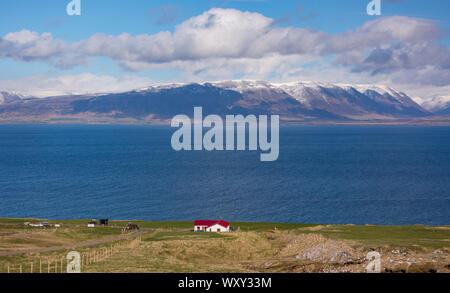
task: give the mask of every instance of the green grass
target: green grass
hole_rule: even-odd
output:
[[[188,240],[196,240],[209,239],[213,239],[234,238],[229,235],[214,233],[192,232],[156,232],[156,233],[142,237],[142,241],[153,241]]]
[[[23,224],[25,222],[37,222],[42,221],[44,220],[38,219],[34,219],[16,218],[0,218],[0,223],[9,224]]]
[[[173,221],[159,222],[136,220],[109,220],[109,226],[116,227],[124,227],[128,222],[132,222],[142,228],[163,229],[193,229],[194,221]],[[275,228],[282,230],[287,230],[317,226],[313,224],[282,223],[264,223],[242,222],[230,222],[231,226],[236,229],[239,227],[244,231],[255,231],[270,230]],[[86,226],[90,219],[64,220],[51,220],[9,219],[0,218],[0,223],[10,223],[21,224],[25,222],[40,221],[47,221],[52,224],[60,224],[72,226],[75,225],[81,225]]]
[[[93,228],[83,227],[74,227],[76,228],[56,230],[56,236],[63,238],[70,239],[76,241],[82,241],[100,238],[109,236],[120,235],[121,231],[120,229],[104,227]]]
[[[300,233],[319,233],[329,238],[360,241],[366,245],[381,246],[386,245],[412,247],[419,246],[434,248],[450,247],[450,230],[440,229],[437,227],[417,225],[413,226],[367,226],[345,225],[330,225],[320,230],[310,232],[307,228],[318,226],[314,224],[272,223],[231,222],[231,226],[236,230],[247,231],[261,231],[277,229],[280,230],[294,230]],[[120,230],[116,227],[123,227],[129,222],[133,222],[142,228],[172,230],[185,230],[182,232],[178,231],[174,231],[169,235],[161,232],[148,238],[147,241],[158,241],[158,239],[184,239],[185,237],[198,238],[206,238],[223,237],[222,234],[208,233],[195,233],[187,232],[193,229],[193,221],[176,221],[158,222],[135,220],[109,220],[109,228],[98,227],[94,229],[90,229],[86,227],[87,223],[90,219],[79,219],[77,220],[48,220],[51,224],[59,223],[66,227],[77,227],[76,231],[66,232],[61,232],[61,236],[70,238],[78,241],[96,238],[100,236],[104,236],[120,234]],[[0,218],[0,227],[2,230],[11,229],[43,229],[41,228],[31,228],[17,225],[25,222],[38,221],[31,219],[8,219]]]
[[[282,223],[265,223],[231,222],[231,226],[244,233],[211,233],[193,232],[193,221],[152,222],[148,221],[130,221],[140,226],[145,233],[142,237],[143,242],[134,248],[124,248],[106,260],[86,268],[86,272],[230,272],[251,271],[256,268],[266,271],[260,260],[267,257],[269,262],[273,262],[274,253],[282,250],[294,237],[301,242],[303,234],[320,234],[330,239],[352,241],[347,243],[358,251],[367,251],[371,248],[384,252],[396,249],[415,250],[419,255],[433,254],[434,249],[442,248],[444,252],[443,256],[447,255],[450,247],[450,227],[438,227],[418,225],[412,226],[383,226],[325,225]],[[33,221],[29,219],[0,219],[0,245],[12,248],[30,244],[39,247],[52,246],[59,243],[74,243],[122,234],[118,227],[124,227],[129,221],[109,221],[109,227],[87,228],[88,219],[55,221],[47,221],[51,223],[59,223],[63,225],[60,229],[49,229],[25,227],[18,224]],[[58,251],[14,255],[0,258],[0,272],[4,272],[7,264],[30,266],[30,262],[38,263],[39,259],[62,259],[69,250]],[[111,244],[101,244],[91,247],[81,247],[74,249],[81,253],[92,251]],[[291,263],[282,257],[278,259],[288,272],[290,269]],[[242,265],[243,260],[252,266]],[[444,267],[447,263],[439,264]]]
[[[69,249],[57,250],[49,252],[45,252],[26,254],[20,254],[8,256],[0,256],[0,273],[6,273],[8,264],[16,268],[12,271],[17,273],[19,264],[23,264],[23,272],[29,272],[29,265],[32,261],[34,265],[34,272],[37,272],[39,260],[42,260],[43,264],[43,271],[46,272],[47,270],[47,260],[52,260],[50,261],[65,259],[68,252],[75,250],[81,254],[88,253],[93,251],[97,251],[102,248],[107,247],[116,242],[105,244],[100,244],[92,246],[86,247],[79,247],[75,249]],[[55,265],[52,261],[52,267]]]
[[[281,230],[291,230],[295,229],[313,227],[318,225],[313,224],[309,224],[289,223],[264,223],[242,222],[232,222],[231,225],[236,231],[239,227],[242,231],[260,231],[276,229]]]
[[[236,230],[239,228],[243,231],[257,231],[270,230],[276,228],[280,230],[288,230],[315,226],[317,225],[309,224],[283,223],[264,223],[242,222],[230,222],[231,226]],[[132,221],[141,227],[159,229],[193,229],[194,221],[179,221],[159,222],[137,221]]]
[[[409,226],[372,226],[332,225],[318,231],[306,231],[298,230],[297,233],[319,233],[332,239],[341,239],[358,241],[366,245],[377,247],[384,246],[399,246],[412,249],[415,247],[419,246],[431,248],[439,248],[450,247],[450,230],[437,227],[432,227],[419,225]]]

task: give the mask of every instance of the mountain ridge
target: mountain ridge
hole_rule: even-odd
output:
[[[14,92],[0,91],[0,105],[9,103],[21,100],[25,98],[26,97],[16,92]]]
[[[13,99],[5,103],[0,103],[0,119],[4,124],[9,121],[42,122],[69,120],[100,121],[107,123],[121,122],[142,123],[165,123],[178,114],[192,115],[194,106],[203,106],[205,114],[227,115],[232,114],[279,114],[282,121],[297,122],[345,122],[392,121],[410,119],[423,119],[434,115],[418,104],[406,94],[389,87],[374,85],[332,84],[313,82],[300,82],[277,83],[262,81],[237,80],[195,83],[182,83],[159,85],[118,93],[61,96],[36,99],[30,98]]]

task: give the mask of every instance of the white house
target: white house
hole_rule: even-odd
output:
[[[230,225],[229,223],[222,220],[218,221],[214,220],[196,220],[194,223],[194,231],[199,232],[230,232]]]

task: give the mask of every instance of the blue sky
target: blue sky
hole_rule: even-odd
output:
[[[8,89],[33,93],[39,90],[26,87],[42,79],[51,86],[64,78],[83,79],[90,77],[103,76],[105,82],[113,80],[124,83],[124,88],[152,83],[240,78],[285,80],[290,79],[319,79],[324,82],[383,83],[398,87],[410,89],[406,75],[417,88],[412,89],[419,95],[446,95],[450,84],[446,56],[450,42],[450,1],[444,0],[425,1],[413,0],[382,0],[382,16],[370,16],[365,13],[369,0],[278,1],[246,0],[145,1],[141,0],[82,0],[82,16],[68,16],[65,9],[70,0],[0,0],[0,86]],[[211,52],[190,48],[186,54],[182,53],[183,47],[193,43],[198,37],[186,41],[182,34],[190,35],[192,25],[175,36],[176,26],[198,17],[214,8],[224,9],[211,13],[238,23],[245,12],[254,13],[247,24],[248,28],[238,29],[236,36],[242,33],[243,38],[256,34],[262,34],[247,48],[240,48],[237,53],[227,53],[227,43],[222,49],[210,46]],[[359,32],[374,33],[367,26],[368,21],[382,29],[392,30],[392,37],[375,41]],[[285,45],[272,48],[272,42],[265,43],[266,48],[260,49],[259,39],[274,35],[274,42],[280,41],[276,34],[287,34],[292,40],[283,39]],[[168,31],[174,36],[163,40],[155,49],[156,55],[146,52],[144,46],[151,46],[154,42],[152,37]],[[341,50],[339,45],[353,38],[361,38],[360,49],[353,45]],[[103,41],[102,46],[121,47],[113,52],[93,51],[92,46],[96,45]],[[417,25],[417,38],[402,35],[404,30]],[[210,41],[207,45],[221,42],[221,36],[212,33],[204,38]],[[91,40],[98,33],[113,37],[111,39]],[[176,52],[166,56],[159,51],[166,47]],[[259,27],[252,28],[252,20],[262,22]],[[118,37],[124,33],[131,36],[124,41]],[[151,36],[145,41],[135,37],[139,35]],[[303,42],[311,42],[310,46],[301,49]],[[236,47],[243,46],[244,42],[236,42]],[[411,61],[421,55],[423,60]],[[437,82],[433,73],[441,76]],[[36,39],[28,40],[33,33]],[[325,48],[317,49],[324,42]],[[202,27],[201,32],[210,33]],[[318,38],[323,41],[313,43]],[[408,62],[403,62],[405,58],[410,58]]]
[[[218,1],[200,0],[190,1],[184,0],[180,1],[106,0],[82,0],[82,17],[67,16],[65,8],[69,0],[0,0],[0,34],[26,29],[42,32],[52,32],[55,37],[73,41],[88,37],[94,33],[101,32],[108,34],[118,34],[125,32],[132,34],[155,33],[161,30],[173,30],[175,24],[183,20],[201,13],[213,7],[234,8],[244,11],[254,11],[275,19],[281,19],[288,14],[294,14],[299,5],[303,7],[301,14],[307,17],[309,13],[315,13],[314,17],[305,22],[292,16],[289,23],[301,26],[307,26],[326,31],[330,33],[341,32],[351,29],[373,18],[366,14],[366,5],[371,1],[365,0],[344,0],[294,1],[290,0],[276,1],[267,0]],[[449,28],[450,1],[444,0],[433,0],[429,1],[417,0],[391,1],[382,1],[382,15],[400,15],[432,19],[439,22],[443,27]],[[157,24],[158,15],[157,10],[165,6],[172,6],[175,19],[164,24]]]

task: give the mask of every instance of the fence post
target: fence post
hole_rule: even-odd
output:
[[[48,273],[50,273],[50,260],[47,259],[47,265]]]
[[[8,263],[8,275],[10,272],[10,265]]]
[[[58,269],[57,265],[58,267],[58,260],[55,260],[55,273],[59,272],[58,271],[57,269]]]
[[[40,258],[40,273],[42,273],[42,261]]]
[[[30,273],[33,273],[33,262],[31,262],[30,267]]]
[[[20,263],[20,267],[19,270],[21,274],[22,272],[22,265]]]
[[[63,258],[61,258],[61,262],[60,266],[61,268],[60,267],[60,272],[63,273]]]

